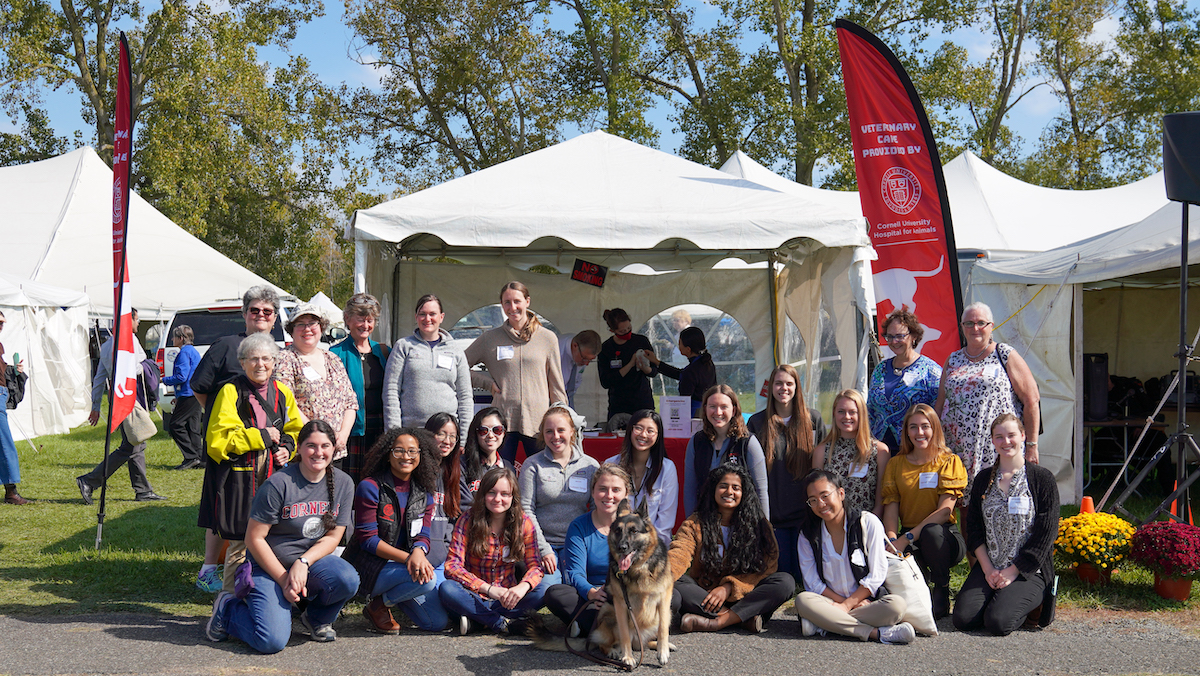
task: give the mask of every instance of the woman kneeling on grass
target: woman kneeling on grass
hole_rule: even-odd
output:
[[[540,565],[535,525],[522,511],[515,473],[506,467],[492,467],[482,476],[477,496],[470,508],[458,521],[455,527],[445,568],[446,580],[439,588],[441,601],[447,611],[459,616],[458,633],[465,636],[473,621],[500,633],[523,634],[525,628],[524,615],[541,607],[545,589],[537,589],[543,575]],[[524,562],[525,575],[518,581],[516,572],[518,562]]]
[[[879,595],[887,573],[885,528],[877,515],[854,506],[845,508],[846,493],[837,475],[825,470],[813,470],[806,479],[807,504],[818,519],[810,518],[805,524],[797,547],[805,588],[796,599],[797,613],[801,619],[803,636],[811,636],[828,632],[890,644],[907,644],[915,638],[915,631],[909,623],[900,621],[908,607],[903,597],[891,594]]]
[[[318,420],[307,423],[299,433],[298,461],[275,473],[258,489],[251,510],[245,539],[253,586],[243,586],[240,572],[236,592],[220,592],[205,630],[209,640],[222,641],[232,635],[260,653],[280,652],[290,639],[292,605],[307,602],[299,619],[315,641],[328,642],[337,638],[331,624],[359,586],[359,577],[351,564],[332,555],[350,522],[354,487],[348,475],[330,466],[337,434],[328,423]]]

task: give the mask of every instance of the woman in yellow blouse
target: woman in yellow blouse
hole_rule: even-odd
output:
[[[933,582],[932,609],[935,619],[949,615],[949,570],[964,558],[966,551],[965,542],[956,524],[953,512],[966,487],[967,477],[962,461],[946,445],[941,423],[932,408],[924,403],[910,408],[905,417],[899,454],[886,466],[882,491],[884,510],[883,521],[887,536],[897,549],[910,549],[927,580]]]

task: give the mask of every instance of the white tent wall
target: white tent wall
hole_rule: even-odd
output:
[[[413,330],[412,310],[419,296],[432,292],[441,298],[446,315],[444,326],[449,327],[471,311],[498,302],[499,289],[509,281],[518,280],[530,287],[531,308],[566,334],[590,329],[608,334],[601,317],[604,309],[622,306],[630,315],[635,328],[666,308],[685,303],[703,303],[725,311],[739,323],[754,346],[756,382],[762,383],[773,367],[769,297],[765,270],[701,270],[649,275],[609,272],[603,289],[571,280],[569,275],[544,275],[506,266],[462,265],[403,261],[399,268],[394,312],[399,319],[397,334],[405,335]],[[605,421],[607,398],[593,366],[588,368],[576,396],[577,408],[590,422]],[[807,345],[816,346],[820,341],[805,335]]]
[[[1076,406],[1076,387],[1072,329],[1074,285],[975,284],[971,287],[968,302],[982,301],[991,308],[997,328],[994,333],[995,340],[1012,345],[1028,364],[1038,383],[1042,426],[1038,447],[1041,465],[1051,471],[1057,479],[1062,503],[1069,504],[1077,502],[1077,486],[1074,456],[1074,437]]]
[[[10,428],[16,440],[50,434],[62,434],[85,421],[90,410],[90,367],[87,340],[88,309],[86,305],[65,308],[24,306],[18,307],[0,305],[7,320],[1,340],[4,346],[7,359],[11,361],[15,353],[23,361],[28,378],[24,399],[15,410],[9,411]]]

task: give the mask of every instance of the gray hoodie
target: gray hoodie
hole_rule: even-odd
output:
[[[556,462],[547,449],[528,457],[522,468],[518,481],[522,507],[537,529],[540,553],[543,557],[554,548],[560,549],[564,546],[566,533],[571,522],[586,511],[590,500],[589,483],[599,464],[595,459],[583,453],[580,435],[576,434],[576,442],[572,447],[571,457],[565,468]]]

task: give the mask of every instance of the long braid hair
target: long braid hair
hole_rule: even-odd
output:
[[[482,559],[487,555],[491,513],[487,510],[485,497],[502,478],[508,481],[512,491],[512,503],[506,512],[502,539],[509,549],[509,561],[524,561],[525,545],[522,531],[524,517],[516,475],[506,467],[494,467],[486,472],[482,478],[477,496],[468,512],[467,547],[469,554]]]
[[[722,576],[761,572],[765,569],[768,539],[772,537],[770,524],[763,513],[755,487],[745,467],[725,462],[710,472],[701,491],[697,513],[701,529],[700,559],[705,568]],[[725,547],[723,558],[719,553],[718,546],[725,544],[721,529],[721,515],[715,499],[715,492],[722,479],[730,474],[738,476],[742,486],[742,499],[732,516],[729,526],[729,544]]]
[[[460,438],[454,445],[450,453],[439,460],[444,490],[449,494],[454,493],[459,485],[461,476],[461,470],[462,446],[465,440]],[[456,418],[453,414],[445,412],[439,412],[430,417],[425,424],[425,430],[435,435],[441,432],[447,424],[453,424],[457,434],[460,429]],[[461,505],[457,499],[447,499],[444,506],[445,512],[451,521],[457,520],[461,513]]]
[[[535,332],[541,327],[541,323],[536,314],[531,310],[526,309],[527,321],[517,336],[523,341],[529,341]],[[509,282],[503,286],[500,292],[501,302],[503,299],[503,294],[509,290],[515,290],[521,293],[527,301],[531,298],[527,286],[520,282],[515,280]]]
[[[772,388],[776,377],[783,373],[795,382],[795,393],[787,410],[774,398],[773,391],[768,398],[766,413],[766,423],[759,432],[759,441],[762,446],[767,467],[770,471],[777,456],[783,457],[793,478],[798,480],[805,476],[811,467],[811,459],[813,448],[813,429],[811,417],[805,402],[797,371],[789,363],[775,367],[768,378]],[[786,442],[785,448],[777,450],[775,441],[780,435]],[[782,419],[790,416],[790,420],[785,424]]]
[[[327,532],[337,527],[337,504],[335,498],[335,485],[334,470],[333,466],[326,466],[324,473],[328,494],[328,507],[321,519],[322,525]],[[297,449],[301,447],[309,437],[316,433],[324,434],[330,442],[334,442],[336,438],[336,433],[330,424],[320,419],[307,422],[300,431],[298,437]]]

